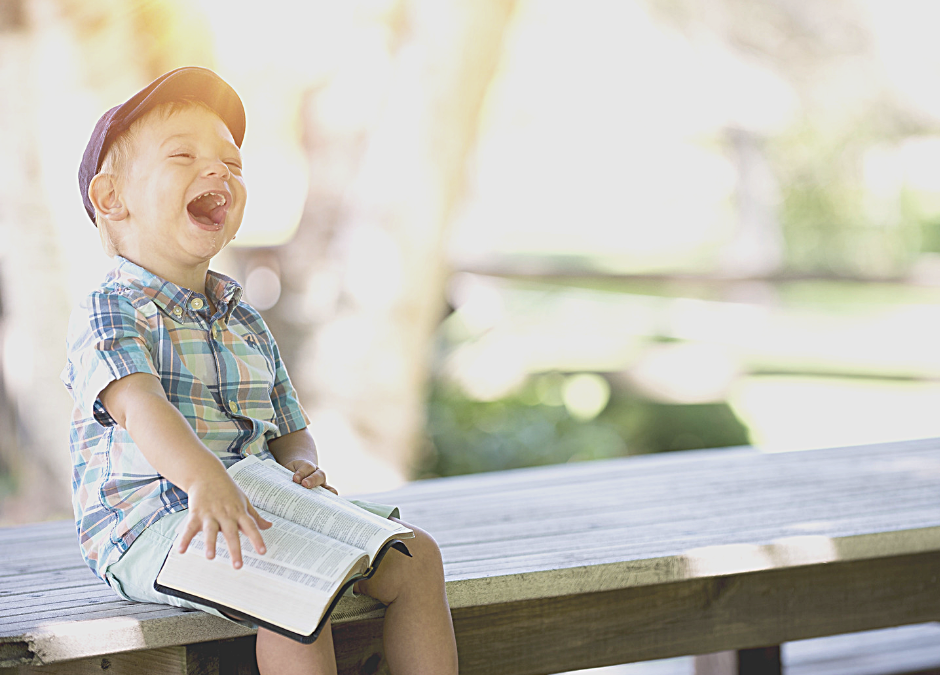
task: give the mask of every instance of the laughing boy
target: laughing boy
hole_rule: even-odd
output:
[[[68,340],[68,361],[62,377],[75,402],[71,430],[73,503],[82,553],[90,568],[123,598],[217,611],[154,591],[155,575],[180,531],[179,550],[184,551],[199,530],[207,537],[206,556],[214,557],[217,535],[226,538],[234,567],[241,567],[240,531],[259,555],[265,552],[263,531],[269,526],[227,474],[225,468],[250,454],[277,459],[304,487],[327,486],[308,423],[274,341],[259,313],[242,300],[242,290],[236,281],[209,270],[210,261],[237,235],[247,196],[240,149],[245,132],[245,113],[237,93],[211,70],[189,67],[167,73],[101,117],[85,150],[78,177],[85,208],[115,266],[100,287],[88,295],[71,316]],[[410,525],[417,535],[408,545],[413,557],[389,554],[373,578],[358,582],[356,590],[388,604],[384,628],[386,656],[392,673],[444,675],[457,672],[457,657],[439,550],[428,534]],[[309,646],[259,627],[256,654],[261,673],[336,673],[331,630]],[[375,507],[382,516],[393,517],[397,509]]]

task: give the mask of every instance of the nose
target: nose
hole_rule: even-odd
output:
[[[217,176],[225,180],[226,180],[230,177],[231,173],[229,166],[221,160],[213,160],[206,166],[204,174],[208,177]]]

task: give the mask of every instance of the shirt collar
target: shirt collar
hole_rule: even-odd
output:
[[[117,284],[143,292],[162,310],[169,316],[181,323],[185,321],[194,298],[206,298],[204,294],[198,293],[161,278],[136,264],[120,256],[115,256],[116,265],[109,275],[108,280]],[[242,287],[235,280],[209,269],[206,282],[206,291],[219,312],[228,320],[240,301],[243,291]]]

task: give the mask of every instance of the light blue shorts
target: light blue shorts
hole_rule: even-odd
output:
[[[109,566],[105,572],[105,576],[111,587],[121,598],[132,601],[163,604],[190,609],[197,609],[228,620],[235,620],[224,615],[217,609],[165,594],[155,590],[153,584],[176,538],[177,530],[188,515],[187,509],[163,517],[144,531],[117,562]],[[358,500],[349,501],[383,518],[400,517],[397,507]],[[235,621],[240,624],[252,628],[258,627],[249,621]],[[351,587],[346,595],[354,596]]]

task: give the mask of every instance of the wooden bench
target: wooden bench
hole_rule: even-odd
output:
[[[940,620],[940,439],[790,453],[762,454],[748,448],[673,453],[416,482],[379,498],[399,504],[406,519],[432,532],[442,547],[463,673],[532,675],[653,659],[771,646],[806,638]],[[86,569],[79,557],[71,523],[55,522],[0,530],[0,668],[20,667],[12,672],[249,673],[252,638],[243,628],[201,613],[120,601]],[[335,618],[334,627],[341,673],[382,672],[381,607],[366,602]],[[753,672],[774,672],[766,661]]]

